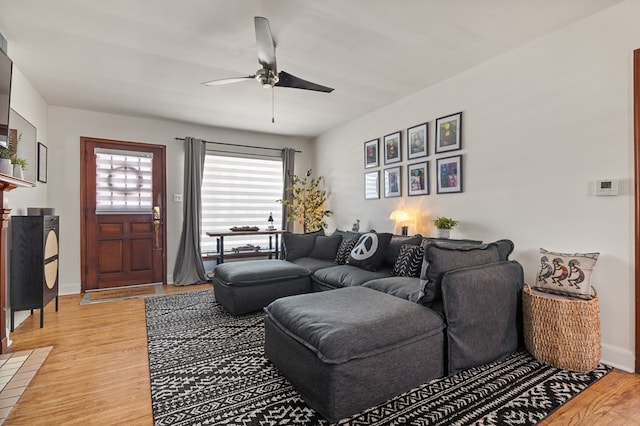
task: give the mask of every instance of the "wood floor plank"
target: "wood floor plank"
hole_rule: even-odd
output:
[[[80,306],[81,295],[60,296],[60,311],[56,313],[52,303],[45,310],[45,328],[39,329],[39,313],[32,315],[11,334],[13,352],[47,346],[54,347],[4,425],[113,425],[117,424],[138,425],[153,425],[152,417],[144,299],[134,299]],[[543,421],[540,425],[637,425],[640,418],[640,376],[615,370],[583,392]],[[210,284],[183,287],[165,286],[168,294],[211,289]]]

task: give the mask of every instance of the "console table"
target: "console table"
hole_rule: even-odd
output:
[[[20,187],[33,187],[36,185],[31,182],[0,173],[0,212],[1,216],[0,235],[0,353],[5,353],[7,349],[8,343],[6,328],[6,295],[7,247],[7,231],[11,210],[4,207],[7,200],[5,193]]]
[[[266,230],[262,231],[239,231],[235,232],[231,231],[219,232],[206,232],[207,236],[217,238],[217,250],[215,254],[217,258],[217,264],[224,263],[224,258],[243,258],[254,257],[258,255],[268,255],[270,259],[274,258],[278,259],[280,250],[279,245],[279,236],[286,231],[280,230]],[[257,236],[255,235],[261,235],[268,236],[268,248],[261,248],[257,251],[243,251],[235,252],[232,250],[227,250],[225,253],[224,245],[225,237]]]

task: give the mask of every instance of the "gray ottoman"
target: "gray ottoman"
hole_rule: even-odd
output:
[[[331,422],[352,415],[445,374],[443,345],[445,324],[437,313],[421,305],[364,287],[350,287],[325,292],[286,297],[271,303],[265,310],[265,355],[293,385],[310,406]]]
[[[311,292],[310,277],[310,270],[283,260],[254,260],[226,263],[221,264],[216,267],[213,279],[213,287],[216,301],[232,314],[237,316],[261,309],[280,297]]]

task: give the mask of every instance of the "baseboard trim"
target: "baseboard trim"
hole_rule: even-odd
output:
[[[627,372],[634,373],[635,358],[635,354],[630,350],[607,344],[602,344],[602,362],[606,364]]]

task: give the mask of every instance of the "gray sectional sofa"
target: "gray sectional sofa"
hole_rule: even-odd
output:
[[[522,344],[520,295],[524,281],[522,267],[518,262],[509,260],[514,244],[507,239],[485,244],[469,240],[445,240],[380,233],[354,233],[340,230],[328,236],[321,231],[311,234],[283,234],[283,260],[246,261],[219,265],[214,278],[215,299],[235,315],[265,307],[265,355],[298,390],[308,404],[332,422],[377,404],[432,379],[490,362],[504,359]]]

